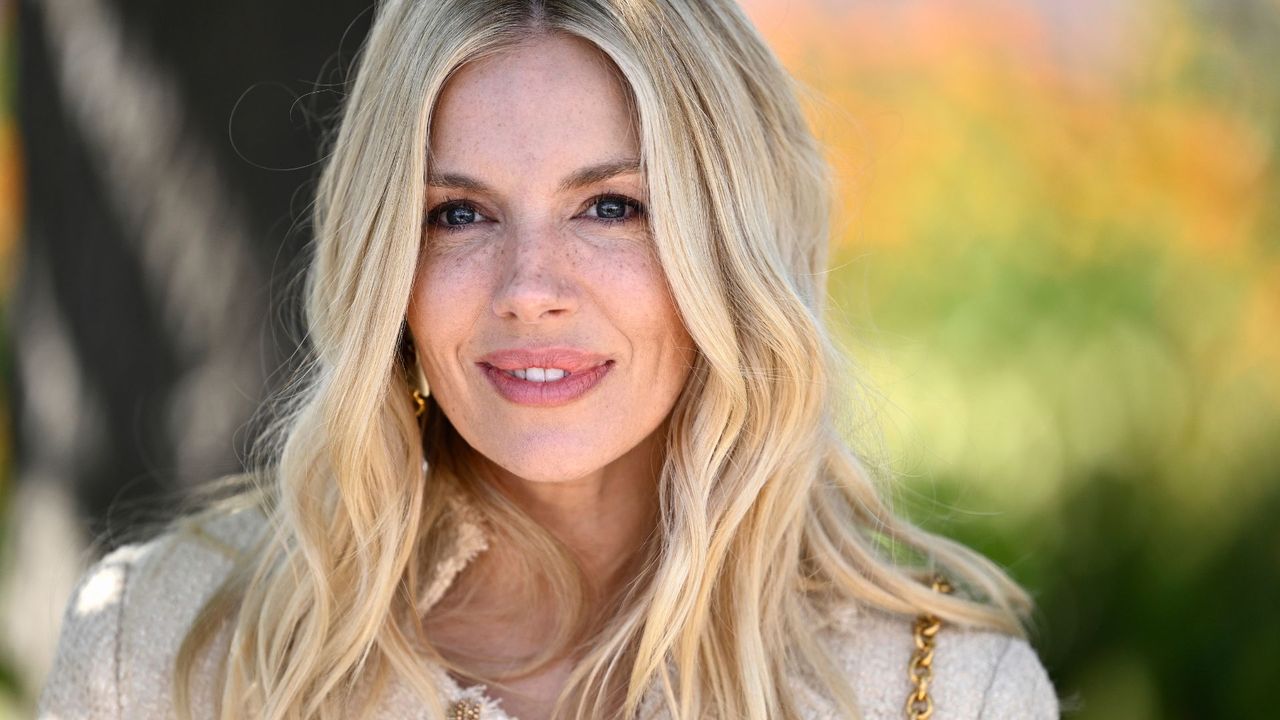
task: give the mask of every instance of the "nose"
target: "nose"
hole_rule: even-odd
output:
[[[501,273],[492,301],[492,311],[499,318],[517,320],[524,323],[536,323],[555,317],[571,315],[578,307],[580,294],[569,256],[568,239],[550,224],[530,224],[514,228],[504,243],[499,265]]]

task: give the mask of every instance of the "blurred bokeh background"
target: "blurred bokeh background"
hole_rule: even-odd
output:
[[[1035,644],[1075,719],[1266,717],[1280,655],[1280,0],[745,0],[761,31],[811,93],[805,101],[837,171],[841,200],[830,278],[833,319],[877,390],[874,411],[902,486],[899,502],[924,525],[967,541],[1005,565],[1039,600]],[[0,440],[0,717],[26,717],[49,661],[62,605],[80,568],[124,533],[119,518],[163,512],[191,484],[238,467],[257,403],[280,378],[292,346],[288,306],[319,144],[368,21],[368,2],[7,0],[0,5]]]

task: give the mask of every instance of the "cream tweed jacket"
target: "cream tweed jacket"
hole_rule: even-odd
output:
[[[231,569],[235,554],[248,548],[266,526],[258,512],[246,509],[200,526],[169,532],[148,542],[122,546],[97,563],[81,579],[66,608],[54,668],[40,697],[37,720],[168,720],[174,717],[171,669],[179,646],[195,615]],[[934,720],[1045,720],[1058,717],[1058,703],[1052,684],[1033,650],[1025,641],[996,633],[944,626],[937,639],[932,694],[935,704]],[[832,618],[825,636],[835,657],[848,674],[866,720],[898,720],[905,717],[905,702],[911,688],[906,671],[913,646],[912,619],[857,606]],[[453,551],[422,590],[423,608],[438,600],[468,561],[488,547],[484,532],[464,507],[453,530]],[[466,687],[434,664],[428,668],[448,695],[448,703],[470,707],[483,720],[513,720],[481,686]],[[426,720],[424,705],[404,683],[392,680],[375,700],[377,720]],[[838,711],[799,677],[789,678],[805,706],[804,717],[811,720],[840,718]],[[210,651],[199,673],[193,697],[208,699],[195,714],[198,719],[212,717],[216,663]],[[654,685],[640,711],[645,720],[668,718]],[[213,647],[226,647],[228,629]]]

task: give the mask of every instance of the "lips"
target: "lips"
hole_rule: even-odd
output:
[[[570,403],[592,390],[609,372],[616,363],[606,356],[569,347],[553,347],[532,349],[510,349],[493,352],[482,357],[477,364],[501,397],[515,404],[536,407],[553,407]],[[514,371],[523,371],[530,368],[565,371],[560,379],[539,381],[515,377]]]
[[[508,371],[533,367],[549,369],[561,369],[571,374],[587,370],[605,364],[610,359],[606,356],[568,347],[555,347],[538,349],[511,349],[492,352],[480,358],[480,362],[502,370]]]

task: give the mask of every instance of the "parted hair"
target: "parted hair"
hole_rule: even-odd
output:
[[[654,682],[673,718],[759,720],[797,717],[799,701],[783,678],[799,670],[851,718],[859,717],[854,690],[818,636],[826,612],[848,602],[901,614],[932,613],[949,622],[1022,634],[1029,597],[995,564],[955,542],[922,530],[895,514],[887,500],[892,480],[853,450],[843,426],[861,421],[856,367],[838,350],[825,321],[825,275],[832,206],[830,170],[802,110],[798,88],[733,0],[381,0],[323,166],[315,200],[304,309],[309,361],[304,381],[292,386],[263,442],[263,458],[233,502],[257,506],[269,520],[266,534],[203,609],[179,652],[174,685],[180,713],[191,716],[191,682],[216,634],[230,624],[230,641],[221,660],[219,717],[275,720],[352,717],[357,680],[380,683],[397,674],[421,696],[431,718],[445,718],[443,691],[421,657],[448,665],[424,631],[415,592],[450,551],[451,494],[465,495],[495,542],[520,548],[543,601],[556,603],[562,621],[551,647],[528,661],[532,668],[570,647],[577,662],[556,706],[558,718],[632,716]],[[458,67],[549,32],[584,38],[611,60],[627,88],[639,134],[652,243],[683,321],[697,348],[695,366],[669,417],[656,527],[635,579],[603,618],[589,614],[581,572],[566,549],[477,473],[471,455],[434,402],[423,421],[415,417],[406,376],[406,313],[421,247],[431,114],[445,84]],[[920,579],[936,571],[962,591],[940,596]]]

